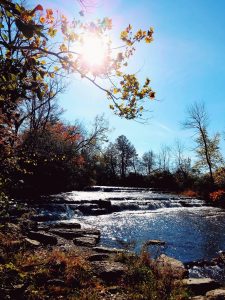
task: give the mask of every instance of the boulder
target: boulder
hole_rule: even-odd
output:
[[[207,299],[210,300],[225,300],[225,290],[224,288],[222,289],[223,288],[219,289],[212,290],[206,293]]]
[[[205,295],[206,292],[219,288],[221,285],[217,282],[210,278],[191,278],[187,279],[183,279],[182,282],[191,292],[192,294],[197,295]]]
[[[96,229],[68,229],[54,228],[49,230],[52,233],[62,237],[66,239],[72,240],[73,239],[78,237],[89,236],[100,236],[100,231]]]
[[[88,247],[92,247],[96,246],[96,242],[97,243],[95,238],[91,237],[78,237],[80,238],[75,238],[73,241],[75,245]]]
[[[115,282],[119,279],[120,279],[122,275],[124,275],[127,271],[127,267],[124,265],[118,262],[101,261],[97,261],[92,263],[94,269],[94,273],[98,275],[101,279],[107,282]]]
[[[52,245],[56,245],[58,241],[56,237],[50,234],[43,232],[38,232],[30,231],[28,234],[28,238],[33,239],[31,240],[36,240],[45,245],[49,245],[48,244]]]
[[[188,274],[188,272],[183,263],[180,261],[171,257],[167,256],[164,254],[163,254],[159,256],[156,261],[157,265],[158,265],[163,273],[168,272],[173,278],[182,279],[180,278],[185,278]]]

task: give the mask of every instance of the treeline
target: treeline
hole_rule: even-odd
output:
[[[157,154],[150,149],[141,156],[126,136],[121,135],[113,142],[109,142],[110,138],[109,125],[103,116],[97,116],[88,130],[77,120],[72,124],[62,121],[62,111],[57,104],[56,97],[63,89],[63,85],[53,79],[54,95],[49,94],[45,95],[44,101],[34,97],[18,106],[16,119],[13,125],[13,137],[10,143],[5,148],[5,159],[2,155],[0,162],[1,172],[1,182],[5,192],[14,197],[27,196],[33,198],[41,194],[52,193],[84,188],[91,185],[121,185],[141,187],[149,187],[178,192],[184,192],[189,196],[201,195],[206,198],[211,194],[213,200],[223,199],[225,194],[225,171],[223,158],[219,149],[220,136],[217,132],[212,138],[209,134],[208,115],[204,104],[194,104],[189,107],[186,121],[183,127],[194,130],[194,138],[196,159],[193,163],[190,157],[186,156],[185,146],[177,139],[172,146],[162,145]]]
[[[205,128],[207,143],[202,143],[199,133],[195,135],[197,146],[195,151],[198,156],[194,163],[185,154],[185,147],[179,140],[175,141],[173,146],[163,145],[157,154],[150,150],[139,156],[135,148],[125,135],[121,135],[113,142],[108,142],[110,135],[109,125],[102,115],[96,117],[90,130],[87,130],[78,120],[72,125],[61,121],[61,110],[57,107],[55,99],[53,106],[50,100],[40,106],[36,98],[33,108],[26,106],[21,107],[20,116],[23,120],[18,128],[16,143],[14,147],[14,158],[16,162],[13,168],[5,168],[6,172],[5,177],[8,181],[8,190],[12,195],[17,197],[23,195],[35,198],[37,195],[79,189],[92,185],[121,185],[141,187],[149,187],[178,192],[184,192],[188,195],[193,196],[200,194],[205,197],[217,190],[222,191],[225,187],[225,170],[221,154],[219,152],[219,144],[216,148],[215,140],[211,141]],[[210,169],[205,154],[209,154],[210,164]],[[203,106],[194,106],[203,109]],[[217,141],[219,141],[217,133]]]

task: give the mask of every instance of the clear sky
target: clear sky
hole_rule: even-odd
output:
[[[60,103],[66,111],[63,117],[71,122],[77,118],[82,120],[87,124],[91,123],[96,115],[104,113],[114,131],[110,135],[112,140],[123,133],[133,143],[140,154],[151,149],[157,152],[162,144],[172,145],[176,138],[183,140],[187,147],[193,146],[191,142],[191,132],[182,130],[180,122],[185,119],[185,107],[195,101],[205,101],[211,120],[210,127],[212,132],[225,130],[225,120],[224,116],[225,108],[225,0],[130,0],[95,0],[95,6],[87,16],[94,19],[105,16],[112,18],[115,35],[125,28],[129,23],[133,25],[134,29],[154,27],[154,42],[149,45],[139,46],[129,69],[133,72],[139,71],[138,76],[143,80],[146,76],[150,78],[158,101],[151,102],[149,107],[151,111],[147,115],[150,119],[147,126],[133,121],[121,120],[108,109],[108,101],[103,93],[88,83],[77,78],[71,78],[71,83],[65,94],[60,96]],[[43,1],[31,1],[38,2],[50,7],[61,7],[65,14],[70,14],[78,15],[79,7],[75,0],[67,0]],[[224,153],[224,142],[221,142],[222,148]]]

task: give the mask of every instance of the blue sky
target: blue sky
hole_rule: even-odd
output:
[[[134,1],[116,0],[112,1],[106,0],[95,0],[96,5],[87,16],[94,19],[106,16],[113,19],[113,29],[116,35],[130,23],[136,29],[144,29],[153,26],[155,30],[153,44],[139,46],[129,68],[133,73],[139,70],[138,77],[143,80],[146,76],[150,78],[158,101],[149,102],[148,107],[151,111],[145,116],[150,118],[146,126],[137,122],[118,119],[108,108],[108,102],[104,94],[95,87],[75,77],[71,77],[71,83],[65,94],[60,96],[60,103],[66,111],[63,117],[71,122],[76,119],[80,119],[87,125],[91,123],[96,115],[104,113],[114,131],[109,135],[112,141],[119,135],[124,134],[133,143],[140,154],[151,149],[157,152],[162,144],[172,145],[175,139],[180,138],[188,148],[193,147],[191,140],[192,132],[182,130],[180,123],[185,119],[185,112],[187,105],[197,101],[205,101],[211,119],[210,132],[225,131],[225,31],[225,0],[144,0]],[[54,5],[56,7],[60,6],[64,13],[77,15],[79,8],[75,0],[62,1],[57,0],[43,2],[45,7]],[[225,152],[224,142],[221,143],[223,152]]]

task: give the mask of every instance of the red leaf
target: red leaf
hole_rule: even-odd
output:
[[[38,4],[40,5],[37,5],[34,9],[34,11],[39,11],[37,10],[42,11],[43,11],[43,9],[42,5]]]

